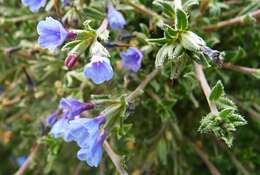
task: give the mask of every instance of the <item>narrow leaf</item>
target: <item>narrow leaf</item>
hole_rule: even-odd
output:
[[[220,82],[222,81],[218,81],[217,83],[213,88],[210,94],[209,99],[209,100],[214,101],[218,100],[224,92],[224,88],[222,83]]]

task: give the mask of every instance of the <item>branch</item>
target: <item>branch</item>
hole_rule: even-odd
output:
[[[254,68],[245,67],[236,65],[229,63],[224,63],[223,66],[223,68],[228,69],[239,72],[247,74],[253,74],[257,73],[258,69]]]
[[[225,150],[228,154],[231,160],[238,170],[239,171],[243,173],[245,175],[249,175],[251,174],[243,165],[237,158],[228,148],[226,145],[221,142],[217,140],[214,141],[219,145],[221,149]]]
[[[203,161],[206,165],[210,171],[212,175],[221,175],[221,174],[212,162],[209,160],[208,155],[206,152],[201,149],[195,144],[191,142],[190,143],[190,144],[193,148],[195,151]]]
[[[113,151],[111,147],[107,141],[105,141],[104,144],[104,148],[106,151],[108,155],[114,164],[117,170],[120,174],[121,175],[128,175],[128,174],[124,168],[123,168],[121,164],[120,157]]]
[[[34,157],[37,153],[39,150],[40,145],[41,144],[37,143],[35,144],[34,144],[31,150],[31,153],[30,154],[24,163],[18,170],[15,174],[16,175],[23,175],[29,166],[32,161]]]
[[[215,103],[214,103],[209,100],[209,96],[211,92],[211,90],[206,79],[205,74],[204,74],[202,65],[195,63],[195,68],[196,76],[199,81],[205,96],[209,105],[210,109],[213,115],[214,114],[218,114],[218,110]]]
[[[136,3],[137,2],[133,2],[133,0],[126,0],[126,3],[131,6],[138,12],[143,15],[145,15],[151,17],[156,17],[160,19],[161,19],[166,22],[171,22],[153,11],[145,7],[144,5]]]
[[[257,121],[260,121],[260,116],[259,112],[256,111],[251,108],[252,107],[246,106],[241,102],[237,99],[234,99],[236,98],[230,96],[230,97],[232,100],[233,101],[243,110],[250,114],[250,115],[252,118],[253,119]]]
[[[239,24],[241,24],[245,21],[244,20],[245,15],[241,16],[230,19],[214,24],[207,26],[203,28],[204,31],[209,32],[223,28],[227,26],[231,26]],[[258,10],[257,10],[251,13],[249,13],[249,15],[256,19],[257,18],[260,16],[260,9]]]
[[[146,76],[146,77],[139,85],[135,90],[126,97],[126,101],[129,102],[130,102],[140,94],[141,91],[142,93],[142,91],[153,78],[158,74],[159,70],[160,69],[155,69],[150,73]]]

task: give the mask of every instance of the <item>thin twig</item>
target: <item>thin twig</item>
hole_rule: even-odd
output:
[[[142,91],[153,78],[158,74],[159,70],[160,69],[154,69],[151,73],[146,76],[146,77],[139,85],[135,90],[126,97],[126,101],[129,102],[130,102],[140,94],[141,91],[142,93]]]
[[[195,68],[196,76],[199,81],[206,98],[209,105],[210,109],[213,115],[214,114],[218,114],[218,110],[215,103],[214,103],[209,100],[209,95],[210,97],[211,90],[205,76],[202,65],[195,63]]]
[[[208,32],[216,30],[229,26],[237,25],[238,24],[242,24],[244,21],[245,15],[241,16],[239,16],[234,18],[219,22],[219,23],[214,24],[207,26],[202,29],[207,32]],[[248,14],[254,18],[258,18],[260,15],[260,9],[257,10],[251,13]]]
[[[232,100],[233,101],[243,110],[249,113],[251,118],[257,121],[260,121],[260,116],[259,112],[257,112],[250,107],[246,106],[240,101],[239,100],[234,98],[234,97],[229,96]]]
[[[220,147],[221,148],[227,152],[231,160],[234,164],[238,170],[238,171],[243,173],[245,175],[249,175],[251,174],[242,164],[233,153],[229,150],[227,146],[218,140],[215,140],[215,141]]]
[[[247,74],[253,74],[257,73],[258,69],[254,68],[245,67],[236,65],[229,63],[224,63],[223,66],[223,68],[228,69],[239,72]]]
[[[151,10],[145,7],[144,5],[136,3],[137,2],[133,2],[133,0],[126,0],[126,3],[134,8],[135,10],[143,15],[145,15],[151,17],[156,17],[163,20],[163,21],[168,22],[170,21],[168,20],[167,19],[163,17]]]
[[[207,153],[200,148],[195,144],[191,142],[190,143],[190,144],[195,151],[203,161],[206,165],[210,171],[212,175],[221,175],[221,174],[217,168],[215,166],[209,159],[209,157]]]
[[[31,150],[31,153],[30,154],[24,163],[18,170],[15,174],[16,175],[23,175],[29,166],[33,159],[37,153],[40,147],[40,145],[41,144],[38,143],[34,144]]]
[[[82,162],[79,162],[79,163],[76,168],[73,174],[74,175],[79,175],[80,173],[80,171],[83,165]]]
[[[121,175],[128,175],[127,171],[123,168],[121,164],[121,160],[119,156],[113,151],[111,147],[107,141],[105,141],[104,144],[104,148],[106,151],[108,155],[114,164],[117,170],[120,174]]]

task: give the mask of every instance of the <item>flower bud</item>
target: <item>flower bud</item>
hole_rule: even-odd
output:
[[[77,35],[78,34],[72,31],[69,31],[68,34],[67,38],[70,40],[72,40],[76,39]]]
[[[74,53],[69,53],[67,57],[64,62],[64,65],[68,67],[69,68],[75,67],[73,66],[76,64],[78,57],[78,55]]]
[[[203,39],[194,33],[190,31],[188,31],[181,34],[181,45],[186,49],[192,51],[200,51],[202,47],[206,45]]]
[[[202,52],[206,55],[214,62],[219,65],[222,65],[222,60],[220,58],[220,52],[216,50],[214,50],[206,46],[203,46],[201,50],[202,50]]]

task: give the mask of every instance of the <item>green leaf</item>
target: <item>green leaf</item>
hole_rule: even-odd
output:
[[[186,10],[189,10],[192,6],[197,5],[199,5],[199,1],[197,0],[188,0],[183,4],[183,8]]]
[[[73,48],[82,41],[80,40],[73,40],[75,41],[71,41],[67,43],[63,46],[61,50],[63,51],[67,50],[71,50]]]
[[[220,82],[222,81],[218,81],[217,83],[213,88],[210,94],[209,99],[209,100],[214,101],[218,100],[224,92],[224,88],[222,83]]]
[[[174,45],[168,45],[166,44],[160,48],[156,56],[155,65],[157,67],[158,67],[162,66],[166,58],[168,58],[172,56],[174,47],[176,46]]]
[[[169,40],[166,38],[155,38],[153,39],[147,39],[147,43],[148,42],[153,44],[162,45],[168,42]]]
[[[168,1],[162,0],[155,0],[154,2],[153,0],[153,5],[159,6],[163,11],[164,13],[170,17],[174,17],[175,12],[173,7],[173,3]]]
[[[219,114],[219,116],[222,118],[227,118],[227,116],[231,114],[232,112],[233,114],[234,109],[230,108],[229,108],[222,110]]]
[[[177,8],[176,11],[175,23],[175,27],[177,30],[184,31],[188,28],[188,19],[186,13],[182,10]]]
[[[237,107],[233,102],[233,101],[226,97],[223,96],[219,98],[216,102],[217,106],[222,109],[229,108],[233,108],[235,111],[237,108]]]
[[[177,39],[177,37],[178,31],[177,31],[170,26],[165,24],[163,27],[164,31],[164,34],[165,38],[173,40],[171,39]]]

